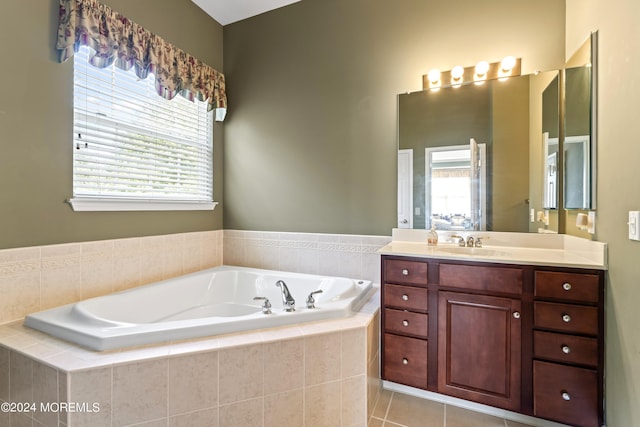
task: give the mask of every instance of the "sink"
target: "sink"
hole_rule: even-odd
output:
[[[448,247],[444,246],[441,246],[434,248],[436,252],[441,252],[451,254],[478,256],[505,257],[509,256],[509,252],[480,247],[464,247],[456,246]]]

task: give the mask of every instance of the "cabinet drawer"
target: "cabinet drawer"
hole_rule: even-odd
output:
[[[538,331],[534,331],[534,357],[543,358],[560,362],[580,364],[596,368],[598,364],[598,348],[597,339],[569,335]]]
[[[599,276],[591,274],[565,273],[561,272],[539,271],[535,271],[535,286],[534,295],[538,298],[550,298],[576,302],[593,303],[597,303],[599,299]]]
[[[560,331],[573,333],[594,335],[598,335],[598,309],[595,307],[582,306],[567,304],[540,302],[534,302],[534,327],[541,328],[546,328]]]
[[[598,384],[596,371],[587,369],[572,367],[546,362],[534,361],[533,381],[534,385],[534,416],[550,419],[575,426],[590,427],[599,426]]]
[[[427,312],[428,306],[428,293],[426,289],[413,287],[385,284],[383,288],[385,306],[414,311]]]
[[[423,262],[399,260],[392,260],[384,259],[384,282],[413,284],[419,286],[427,286],[427,274],[428,264]]]
[[[522,294],[523,278],[523,273],[521,269],[514,268],[491,267],[445,264],[441,264],[439,268],[439,285],[445,287],[461,288],[493,292],[515,294]]]
[[[384,356],[384,379],[398,383],[424,389],[427,389],[427,341],[418,339],[398,336],[385,333]]]
[[[417,336],[423,338],[427,338],[428,334],[428,317],[426,314],[414,313],[406,311],[388,309],[384,309],[385,319],[385,331],[390,332]]]

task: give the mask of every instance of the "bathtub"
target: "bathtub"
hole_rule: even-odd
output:
[[[25,317],[24,325],[54,336],[99,351],[131,346],[209,336],[348,316],[359,309],[372,285],[370,281],[228,266],[221,266],[124,291],[31,314]],[[283,312],[281,289],[274,283],[283,279],[296,302],[294,312]],[[316,309],[307,309],[305,302],[308,295],[317,289],[324,292],[314,295]],[[270,314],[263,313],[261,300],[254,300],[255,296],[268,298],[272,305]]]

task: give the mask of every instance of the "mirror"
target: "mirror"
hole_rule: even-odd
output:
[[[527,232],[529,227],[529,114],[530,76],[519,76],[504,81],[492,80],[480,85],[473,84],[401,94],[398,99],[399,116],[398,199],[398,226],[405,228],[430,228],[432,223],[439,229]],[[472,150],[470,144],[474,140],[477,144],[477,150]]]
[[[597,33],[593,33],[589,38],[567,63],[564,72],[564,125],[565,133],[563,141],[564,195],[564,209],[595,209],[595,170],[596,150],[595,125],[596,121],[595,96],[597,92],[595,86],[596,82],[595,71]]]
[[[559,125],[560,117],[559,113],[560,97],[560,91],[559,76],[557,72],[553,72],[554,76],[552,80],[542,92],[542,127],[543,137],[542,164],[544,165],[543,172],[543,205],[544,209],[557,209],[558,205],[559,163],[560,159],[559,154]]]
[[[564,72],[553,71],[511,78],[505,81],[493,80],[481,85],[472,84],[401,94],[398,98],[398,228],[430,228],[432,223],[439,229],[523,232],[564,232],[568,229],[566,209],[595,209],[596,113],[595,109],[596,55],[596,33],[567,63]],[[474,164],[470,146],[472,139],[478,143],[478,158]],[[472,175],[473,164],[479,165]]]

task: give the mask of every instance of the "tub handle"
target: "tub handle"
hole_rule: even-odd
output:
[[[271,308],[272,306],[268,298],[264,297],[257,296],[252,299],[257,300],[264,300],[262,307],[262,313],[265,314],[270,314],[272,313]]]
[[[315,300],[313,296],[313,295],[318,294],[324,292],[321,290],[317,290],[312,292],[311,292],[307,298],[306,303],[307,308],[310,309],[315,309]]]

